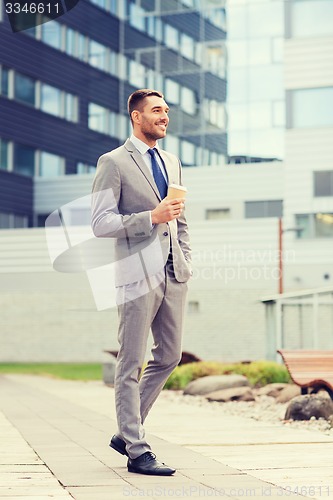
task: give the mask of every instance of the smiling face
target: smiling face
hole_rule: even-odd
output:
[[[167,128],[169,122],[168,111],[169,113],[169,108],[163,98],[154,95],[145,97],[139,109],[134,110],[131,115],[133,126],[133,131],[135,136],[140,139],[151,147],[153,147],[158,139],[165,137]]]

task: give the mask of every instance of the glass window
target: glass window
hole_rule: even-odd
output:
[[[333,171],[318,171],[314,173],[314,197],[327,196],[333,196]]]
[[[118,76],[118,58],[117,53],[109,49],[109,70],[110,74],[117,76]]]
[[[150,37],[155,38],[156,30],[156,17],[154,16],[148,16],[147,19],[147,33]]]
[[[107,121],[108,117],[108,110],[103,107],[93,103],[89,103],[88,112],[88,125],[90,129],[103,133],[107,133],[108,129],[108,125]]]
[[[329,0],[298,1],[291,2],[291,21],[292,37],[310,37],[332,35],[333,33],[333,2]]]
[[[269,200],[265,201],[251,201],[245,202],[245,218],[250,218],[271,217],[281,217],[282,215],[283,204],[282,200]]]
[[[226,117],[224,105],[223,103],[220,103],[214,100],[207,100],[207,104],[208,118],[209,122],[218,127],[222,129],[225,129],[226,125]]]
[[[147,69],[146,74],[147,88],[157,88],[157,86],[155,84],[155,71],[151,70],[152,69]]]
[[[181,140],[181,159],[183,164],[186,165],[194,165],[195,163],[195,145],[191,143],[188,141],[183,140],[182,142]]]
[[[166,77],[165,82],[165,95],[166,101],[170,104],[179,104],[180,92],[180,85],[176,82]]]
[[[117,117],[117,129],[115,134],[114,134],[118,139],[123,140],[127,138],[129,134],[129,121],[127,116],[118,114]]]
[[[208,220],[226,219],[230,218],[230,209],[228,208],[220,208],[218,209],[206,209],[206,217],[204,217]]]
[[[94,67],[104,71],[107,71],[107,62],[108,48],[103,45],[93,40],[89,40],[89,64]]]
[[[131,60],[129,62],[129,80],[130,84],[139,88],[144,88],[145,86],[145,82],[146,70],[145,66],[141,65],[135,61]]]
[[[4,67],[0,67],[1,72],[0,87],[0,94],[4,95],[4,96],[8,97],[9,93],[9,71],[8,69]]]
[[[55,21],[50,21],[41,25],[41,40],[45,43],[51,46],[56,49],[60,50],[62,47],[62,43],[61,36],[62,28],[61,24],[60,24]]]
[[[109,132],[111,136],[117,136],[118,122],[118,114],[111,111],[109,113]]]
[[[157,16],[156,20],[155,37],[158,42],[162,42],[163,38],[164,24],[162,20],[158,17]]]
[[[272,126],[272,110],[271,112],[272,107],[270,102],[256,102],[249,104],[249,128],[255,129],[268,128]]]
[[[237,103],[241,102],[248,101],[249,97],[249,75],[248,68],[238,67],[240,68],[230,68],[228,72],[228,99],[229,103]]]
[[[79,174],[83,174],[94,173],[96,169],[96,166],[94,165],[89,165],[82,162],[78,162],[76,166],[76,173]]]
[[[127,15],[126,9],[127,5],[128,2],[120,1],[118,1],[117,10],[117,14],[120,19],[126,19]]]
[[[141,31],[145,31],[146,28],[145,23],[145,10],[141,7],[138,5],[131,2],[130,5],[129,21],[131,26]]]
[[[20,215],[14,214],[13,217],[13,228],[24,228],[28,227],[28,217],[25,215]]]
[[[179,50],[179,33],[177,29],[172,26],[168,24],[164,24],[164,42],[166,46],[177,51]]]
[[[248,96],[251,100],[267,100],[271,99],[284,100],[283,66],[281,65],[274,64],[276,65],[260,66],[253,66],[249,67],[249,79],[245,81],[249,91]]]
[[[262,64],[265,65],[270,64],[271,60],[271,47],[269,41],[266,39],[257,39],[253,40],[247,40],[249,54],[249,58],[248,60],[249,64],[258,65]]]
[[[296,128],[311,127],[329,126],[333,125],[333,115],[332,111],[333,107],[333,87],[329,87],[325,88],[318,88],[297,90],[291,91],[292,101],[292,116],[291,118],[292,126]]]
[[[9,229],[11,226],[11,214],[3,212],[0,212],[0,228],[3,229]]]
[[[109,11],[110,12],[114,14],[117,14],[117,4],[118,0],[110,0],[110,4]]]
[[[77,53],[76,48],[76,31],[68,27],[66,27],[66,45],[65,50],[67,54],[71,56],[76,57]]]
[[[196,101],[194,92],[190,89],[186,87],[181,87],[181,108],[187,113],[192,115],[196,114],[197,109],[196,108]]]
[[[56,88],[46,84],[41,84],[41,110],[47,113],[49,113],[59,117],[62,116],[61,95],[61,91]]]
[[[269,36],[283,35],[284,19],[284,2],[268,2],[265,4],[259,4],[254,2],[249,3],[247,11],[248,15],[247,21],[248,25],[248,32],[251,37]],[[246,30],[243,34],[247,32]]]
[[[230,66],[236,67],[247,66],[249,57],[248,50],[248,42],[239,40],[229,40],[228,43],[228,59]]]
[[[40,152],[40,166],[39,175],[42,177],[54,177],[58,176],[63,175],[64,171],[64,160],[63,158],[53,154],[45,152]]]
[[[129,64],[127,59],[126,56],[125,56],[121,54],[117,54],[118,70],[117,69],[118,77],[124,80],[126,80],[128,77],[127,68]]]
[[[218,45],[209,45],[205,47],[205,55],[204,60],[205,68],[213,73],[223,77],[225,76],[226,68],[226,52],[224,44],[219,43]]]
[[[8,170],[9,166],[8,156],[9,150],[9,143],[6,141],[2,139],[0,139],[0,169]]]
[[[302,239],[317,238],[333,238],[333,213],[317,213],[315,214],[298,214],[295,216],[296,224],[301,230],[297,232],[297,237]]]
[[[22,75],[18,73],[15,73],[14,88],[14,96],[16,100],[30,105],[35,106],[35,81],[27,76]]]
[[[239,130],[246,130],[248,127],[249,113],[247,104],[230,104],[228,107],[228,128],[229,132],[233,132]],[[231,137],[233,137],[233,133],[232,135]]]
[[[300,230],[296,232],[296,237],[299,239],[305,239],[313,237],[313,216],[308,214],[299,214],[295,216],[296,226]]]
[[[315,237],[320,238],[324,238],[328,237],[333,238],[333,214],[329,213],[316,213],[314,219]]]
[[[243,5],[241,6],[237,6],[233,5],[233,2],[229,2],[228,11],[228,36],[232,39],[238,38],[242,39],[248,35],[249,24],[248,22],[247,9],[245,9]]]
[[[194,58],[194,39],[183,33],[181,35],[180,47],[180,51],[183,56],[191,60],[195,59]]]
[[[284,139],[284,128],[277,128],[264,129],[260,129],[250,130],[248,133],[248,145],[246,154],[254,157],[271,158],[284,158],[284,146],[285,148]]]
[[[208,9],[203,11],[203,14],[209,19],[211,23],[220,28],[223,30],[226,30],[226,13],[224,8],[210,8]],[[205,3],[205,8],[207,5],[207,0]]]
[[[103,9],[106,9],[106,0],[91,0],[92,3]]]
[[[78,112],[77,97],[71,94],[67,93],[65,95],[65,101],[64,118],[70,121],[77,122],[78,120]]]
[[[284,58],[284,39],[281,37],[276,38],[272,39],[273,61],[273,62],[277,62],[282,63]]]
[[[86,62],[87,60],[87,48],[88,38],[83,35],[79,33],[77,35],[77,57],[81,60]]]
[[[28,146],[22,145],[15,143],[14,146],[13,171],[22,175],[30,176],[34,176],[35,172],[35,150]]]
[[[169,133],[168,133],[165,138],[165,149],[169,151],[170,151],[177,156],[180,156],[180,142],[179,138]]]

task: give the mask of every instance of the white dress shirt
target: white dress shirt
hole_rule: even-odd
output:
[[[146,164],[151,174],[153,175],[151,159],[151,157],[147,150],[152,149],[145,143],[132,134],[130,138],[130,140],[142,156],[142,157]],[[168,180],[165,168],[159,154],[158,153],[155,157],[160,168],[162,172],[167,184],[168,184]],[[155,147],[158,151],[159,147],[157,141]]]

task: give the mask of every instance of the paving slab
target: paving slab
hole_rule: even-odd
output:
[[[79,500],[108,500],[138,497],[160,498],[185,497],[196,498],[221,497],[238,499],[250,496],[260,498],[302,497],[321,498],[333,495],[333,473],[328,458],[333,456],[333,437],[314,432],[286,427],[223,414],[223,408],[197,407],[185,403],[172,404],[163,392],[146,420],[149,441],[160,459],[177,468],[175,476],[165,478],[128,473],[125,458],[107,447],[110,437],[116,429],[113,389],[100,382],[74,382],[34,376],[9,375],[0,377],[0,409],[3,413],[0,419],[0,443],[7,452],[0,457],[0,498],[33,498],[39,500],[46,498],[73,498]],[[47,491],[43,486],[49,481]]]

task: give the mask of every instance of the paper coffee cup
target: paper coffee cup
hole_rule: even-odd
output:
[[[187,189],[186,187],[180,185],[174,184],[169,184],[168,189],[167,198],[169,199],[184,198],[186,197]]]

